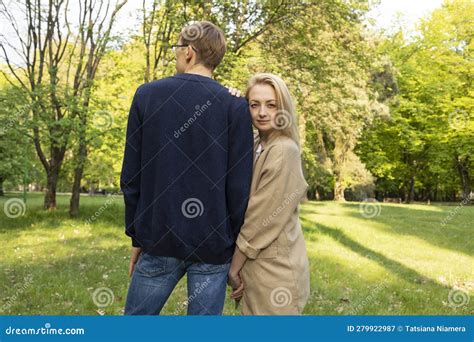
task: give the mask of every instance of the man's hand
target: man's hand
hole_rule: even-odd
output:
[[[141,253],[141,247],[132,247],[129,269],[129,277],[131,277],[133,273],[135,266],[136,262],[137,263],[139,256]]]

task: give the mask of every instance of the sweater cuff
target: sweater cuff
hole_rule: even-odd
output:
[[[250,259],[256,259],[260,251],[251,245],[243,238],[241,234],[239,234],[238,239],[237,237],[236,243],[240,251],[244,254]]]
[[[141,247],[141,245],[138,240],[134,239],[136,238],[131,237],[132,242],[132,246],[135,247]]]

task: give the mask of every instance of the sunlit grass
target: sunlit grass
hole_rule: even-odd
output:
[[[463,206],[449,221],[444,220],[455,206],[381,204],[371,219],[362,213],[358,203],[308,202],[302,206],[301,215],[311,267],[311,297],[305,310],[305,314],[371,314],[375,315],[394,314],[474,314],[474,300],[463,295],[467,292],[472,297],[474,284],[474,252],[473,237],[474,207]],[[0,236],[2,243],[0,254],[0,314],[122,315],[129,279],[127,274],[130,242],[123,232],[123,201],[121,197],[81,197],[81,217],[75,220],[69,219],[67,211],[69,196],[58,196],[58,211],[46,212],[42,210],[42,195],[29,195],[24,216],[9,219],[3,212],[5,201],[15,196],[10,195],[0,199]],[[163,314],[185,314],[186,286],[183,278],[164,309]],[[113,295],[106,307],[93,302],[93,292],[101,288],[108,288]],[[457,289],[458,298],[466,298],[470,302],[459,306],[447,299],[452,288]],[[238,314],[232,302],[227,300],[224,314]]]

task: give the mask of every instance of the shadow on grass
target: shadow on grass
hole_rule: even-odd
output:
[[[343,215],[367,221],[380,223],[371,225],[375,229],[405,236],[410,235],[421,239],[435,246],[474,256],[474,230],[468,226],[474,221],[474,208],[470,207],[463,208],[465,211],[458,214],[457,220],[463,218],[463,225],[455,225],[452,221],[442,226],[442,221],[447,217],[452,207],[446,207],[441,211],[426,210],[415,208],[410,208],[409,205],[398,206],[386,205],[382,204],[380,208],[380,214],[373,218],[364,218],[359,210],[359,203],[341,203],[339,205],[346,209]],[[317,202],[312,202],[303,208],[302,214],[332,215],[324,212],[324,205]],[[343,227],[343,220],[341,224]]]
[[[376,262],[382,267],[386,268],[406,281],[410,283],[419,284],[425,284],[442,289],[450,288],[438,283],[431,279],[426,277],[412,269],[409,268],[402,264],[368,248],[353,240],[340,230],[334,229],[321,224],[312,222],[302,217],[302,221],[307,231],[311,233],[318,232],[329,236],[351,250],[364,258],[368,258]]]

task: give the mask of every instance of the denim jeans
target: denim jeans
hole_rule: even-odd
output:
[[[184,261],[171,257],[155,256],[142,252],[140,255],[134,270],[128,292],[124,315],[158,315],[175,287],[181,278],[187,273],[187,289],[188,293],[187,310],[187,315],[222,315],[226,290],[228,272],[230,267],[230,263],[219,265],[208,264],[200,262]],[[176,310],[175,314],[180,314],[186,303],[182,303]]]

